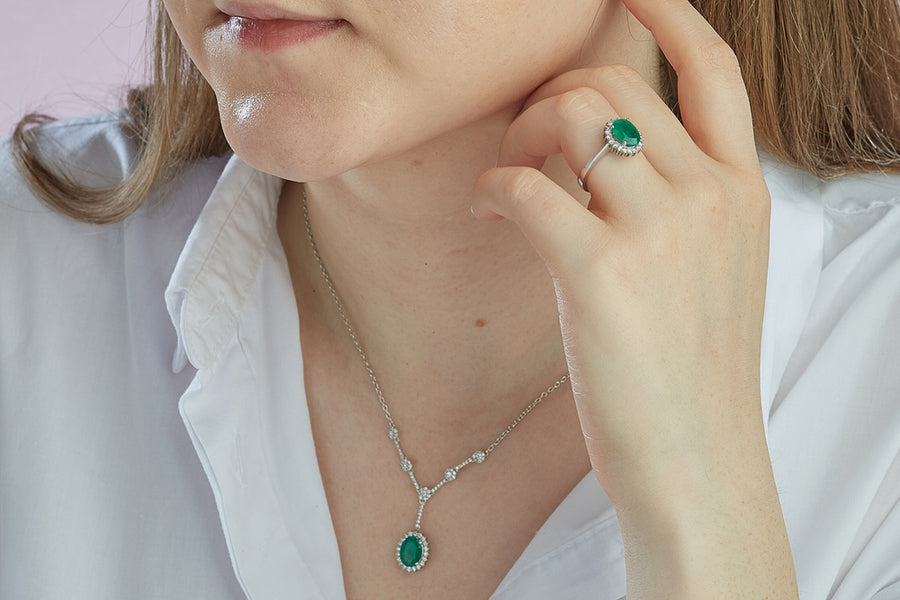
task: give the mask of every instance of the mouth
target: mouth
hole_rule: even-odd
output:
[[[318,22],[340,20],[324,16],[319,16],[301,13],[278,5],[259,2],[246,2],[242,0],[217,0],[215,4],[219,11],[228,17],[233,17],[249,19],[256,21],[283,20],[314,22]]]
[[[242,47],[259,50],[266,54],[291,46],[307,44],[324,37],[344,26],[348,21],[324,16],[301,14],[279,6],[255,3],[251,4],[233,0],[222,0],[216,4],[224,20],[224,31],[230,40]]]

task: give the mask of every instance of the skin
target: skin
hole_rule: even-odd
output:
[[[531,398],[568,369],[578,422],[591,468],[614,503],[623,533],[629,598],[797,598],[794,570],[764,438],[758,385],[759,349],[768,247],[768,194],[756,159],[747,98],[733,54],[685,0],[634,0],[343,2],[314,14],[347,20],[349,25],[323,40],[268,55],[237,49],[222,34],[218,9],[208,0],[167,0],[166,7],[190,55],[216,92],[227,137],[238,155],[251,165],[285,178],[279,226],[303,317],[320,325],[325,346],[348,365],[358,360],[328,294],[311,295],[321,278],[306,252],[299,202],[303,180],[320,251],[370,359],[377,360],[379,381],[390,382],[390,410],[413,432],[403,440],[410,447],[427,448],[421,467],[433,473],[462,448],[476,447]],[[615,115],[630,117],[646,138],[645,150],[635,158],[603,157],[587,177],[588,194],[578,189],[574,176],[601,145],[603,124]],[[655,92],[657,42],[679,73],[683,126],[669,113]],[[441,437],[445,423],[467,414],[471,432]],[[429,446],[414,431],[438,432]],[[359,456],[337,454],[335,461],[360,461]]]

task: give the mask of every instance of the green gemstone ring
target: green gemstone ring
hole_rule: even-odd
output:
[[[590,159],[581,172],[578,178],[578,182],[581,188],[585,190],[585,180],[590,170],[599,159],[609,150],[621,156],[627,157],[636,155],[642,150],[643,140],[639,131],[628,119],[618,118],[609,121],[605,127],[604,134],[606,143],[596,155]]]

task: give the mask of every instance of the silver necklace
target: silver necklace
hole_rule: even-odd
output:
[[[565,374],[526,406],[504,431],[500,433],[491,444],[482,450],[477,450],[461,462],[444,470],[443,477],[438,483],[430,487],[421,485],[415,476],[413,463],[401,447],[399,431],[395,424],[374,373],[351,325],[323,263],[314,240],[310,224],[305,188],[302,200],[307,234],[313,254],[340,315],[369,375],[388,425],[388,436],[395,446],[399,456],[401,469],[408,474],[418,498],[418,511],[414,529],[403,534],[397,544],[395,552],[397,561],[401,568],[408,572],[416,572],[426,564],[429,556],[429,542],[420,529],[423,511],[428,500],[446,484],[455,480],[462,469],[473,463],[478,464],[482,463],[527,415],[549,395],[569,379],[569,373]]]

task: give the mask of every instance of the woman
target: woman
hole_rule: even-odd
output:
[[[742,57],[750,98],[733,51],[686,0],[323,3],[166,0],[158,37],[157,87],[132,95],[130,112],[16,132],[19,172],[5,158],[3,335],[0,596],[20,598],[548,598],[894,598],[900,597],[900,490],[897,320],[900,285],[899,208],[900,124],[897,5],[874,0],[861,10],[803,2],[704,8]],[[675,89],[660,65],[660,49],[677,74],[678,118],[664,100]],[[829,184],[801,169],[846,177]],[[38,197],[78,220],[41,209]],[[760,164],[750,107],[763,148]],[[63,163],[70,179],[45,168]]]

